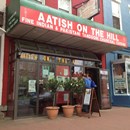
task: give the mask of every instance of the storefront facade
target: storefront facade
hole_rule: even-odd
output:
[[[110,87],[111,93],[111,100],[113,105],[118,106],[125,106],[130,107],[130,103],[129,82],[129,67],[130,49],[130,35],[129,37],[130,31],[129,20],[130,22],[130,1],[112,0],[106,0],[108,1],[104,1],[104,7],[107,7],[105,8],[104,9],[104,23],[107,25],[112,26],[119,29],[124,31],[128,39],[128,48],[117,51],[111,52],[112,53],[107,53],[106,57],[107,61],[106,60],[107,65],[107,69],[111,70],[110,71],[111,76],[112,75],[110,79],[110,83],[111,89]],[[115,20],[116,26],[113,21],[114,18],[117,18],[117,20]],[[117,71],[117,67],[118,69],[118,74]],[[109,11],[112,10],[111,12]],[[108,15],[109,12],[109,17]]]
[[[6,41],[8,44],[9,56],[6,58],[9,62],[8,66],[9,70],[8,79],[8,85],[3,87],[7,87],[8,91],[7,106],[8,104],[8,115],[14,117],[14,118],[26,116],[40,115],[43,114],[39,109],[40,107],[40,103],[36,104],[35,108],[32,109],[30,104],[31,100],[35,93],[37,93],[37,97],[41,94],[36,92],[40,90],[39,83],[54,77],[64,81],[67,78],[75,77],[83,73],[91,72],[96,83],[98,87],[97,90],[98,95],[98,99],[100,103],[100,108],[110,108],[108,72],[106,70],[102,70],[102,55],[108,52],[128,47],[127,46],[127,40],[125,35],[122,31],[111,28],[98,23],[87,20],[74,15],[57,10],[40,4],[39,3],[27,0],[16,1],[12,0],[9,4],[7,8],[7,34],[8,36]],[[36,84],[37,86],[37,90],[31,88],[31,83]],[[40,98],[36,98],[38,103],[40,100]],[[105,78],[107,80],[100,80]],[[104,106],[104,99],[106,103]]]

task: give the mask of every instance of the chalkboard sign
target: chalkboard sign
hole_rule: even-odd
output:
[[[88,114],[88,118],[90,118],[93,113],[94,112],[99,113],[99,116],[101,116],[99,108],[99,104],[97,98],[96,92],[94,88],[90,89],[89,90],[90,93],[86,93],[89,91],[87,90],[85,91],[84,102],[85,103],[87,103],[84,105],[89,105],[89,107],[86,107],[86,109],[89,108],[89,110],[86,110],[87,114]]]

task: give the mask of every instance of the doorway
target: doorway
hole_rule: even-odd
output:
[[[96,84],[98,87],[100,85],[99,72],[99,68],[91,68],[85,67],[85,73],[89,73],[92,79]]]
[[[95,88],[99,104],[101,110],[102,109],[109,109],[111,108],[111,104],[109,92],[109,79],[108,70],[96,68],[89,68],[85,67],[85,73],[89,73],[92,79],[96,83],[97,87]]]
[[[90,75],[90,76],[97,86],[96,88],[95,88],[98,100],[99,104],[100,102],[100,81],[99,68],[97,68],[85,67],[85,73],[89,73]]]

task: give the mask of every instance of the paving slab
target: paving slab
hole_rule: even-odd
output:
[[[64,115],[59,115],[57,119],[51,120],[44,116],[45,117],[36,117],[28,118],[13,120],[6,118],[4,120],[0,120],[0,130],[130,130],[130,108],[124,107],[112,107],[112,109],[102,110],[101,111],[101,116],[100,118],[98,113],[93,113],[92,117],[88,118],[89,117],[85,116],[80,117],[75,115],[73,117],[69,118],[66,118],[62,116]]]

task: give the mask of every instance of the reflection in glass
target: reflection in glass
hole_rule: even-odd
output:
[[[56,62],[58,63],[67,64],[71,62],[71,60],[67,58],[60,57],[56,57]]]
[[[40,66],[39,70],[40,69],[39,75],[40,77],[39,76],[40,80],[44,80],[42,79],[46,80],[45,79],[47,80],[53,78],[54,78],[55,75],[54,74],[55,70],[54,65],[50,64],[42,64],[41,62]]]
[[[76,60],[76,59],[72,61],[74,65],[83,65],[83,60]]]
[[[41,61],[50,62],[54,62],[55,61],[55,57],[53,56],[40,55],[39,54],[39,58]]]
[[[114,82],[114,93],[117,94],[127,94],[127,90],[126,79],[125,64],[126,63],[120,63],[118,64],[113,64],[113,68]]]
[[[20,63],[19,74],[18,89],[18,103],[17,110],[18,108],[17,115],[18,117],[23,116],[30,116],[35,114],[34,111],[35,109],[36,111],[36,107],[31,108],[33,107],[30,104],[30,100],[32,97],[32,96],[36,94],[36,87],[37,67],[36,63],[28,62],[20,62],[19,65]]]
[[[20,58],[23,59],[33,60],[37,60],[38,59],[38,55],[36,54],[26,53],[22,52],[20,55]]]
[[[95,64],[95,62],[90,61],[86,61],[83,63],[87,66],[93,67],[97,66]]]
[[[72,73],[72,77],[78,77],[82,75],[83,73],[83,67],[79,66],[73,66],[71,69]]]

